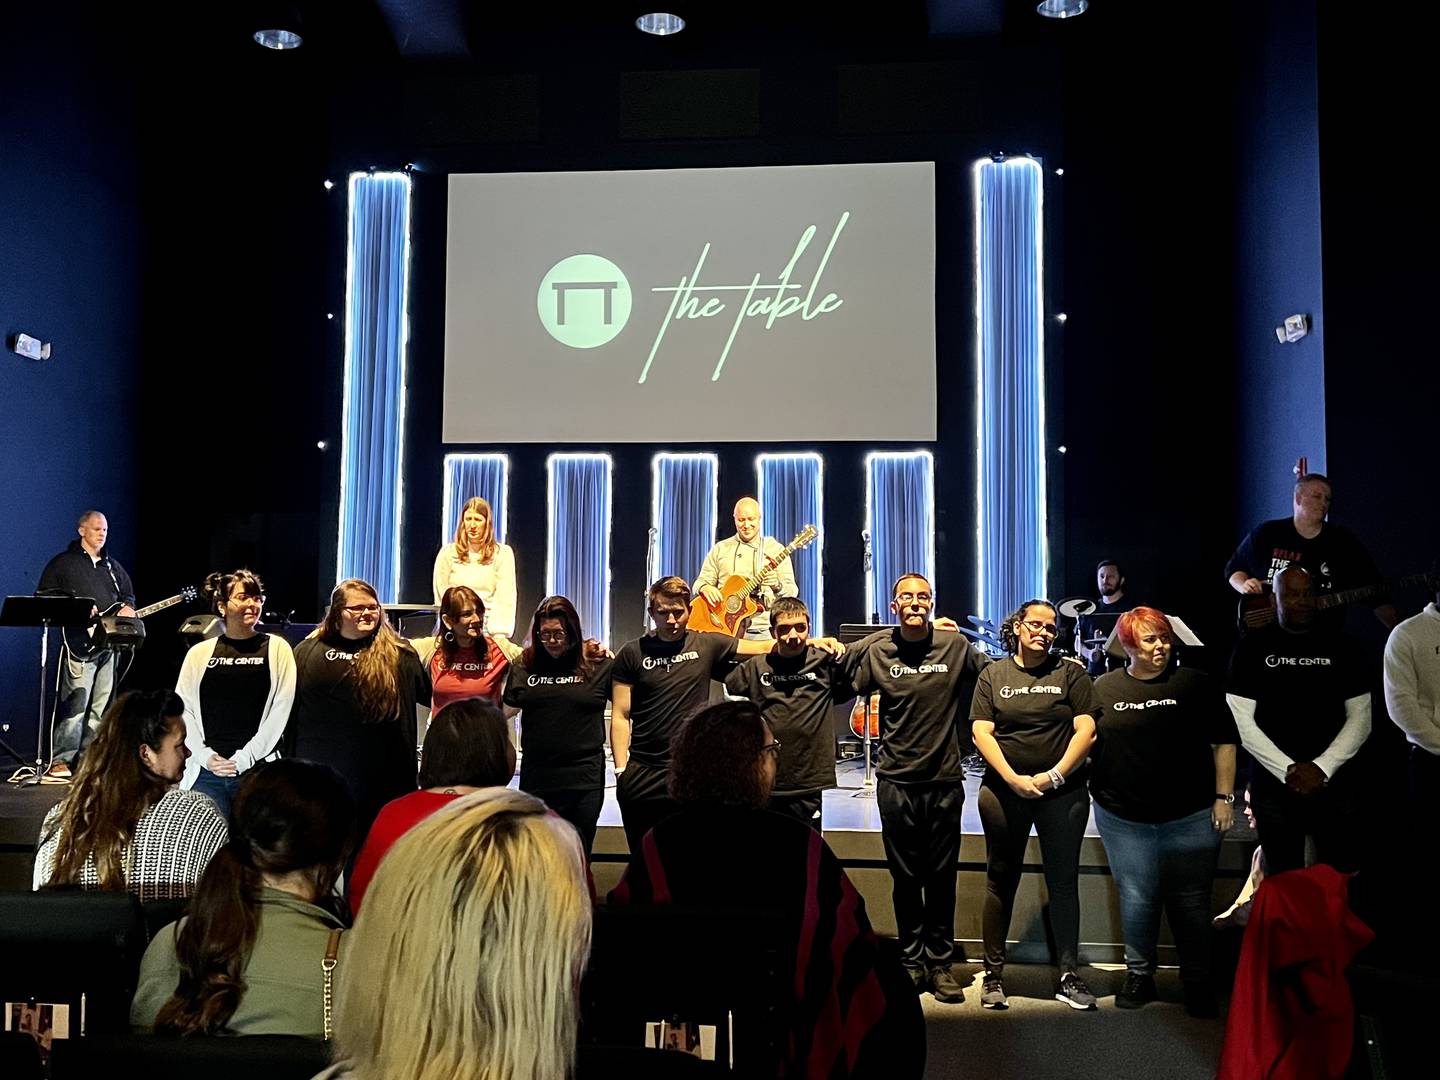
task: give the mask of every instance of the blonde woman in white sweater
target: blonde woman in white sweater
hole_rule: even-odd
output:
[[[513,638],[516,615],[516,580],[514,554],[511,548],[495,539],[492,508],[486,499],[476,496],[466,501],[453,543],[443,545],[436,558],[433,575],[434,602],[438,605],[450,587],[462,584],[473,590],[483,602],[485,610],[484,632],[493,637]]]

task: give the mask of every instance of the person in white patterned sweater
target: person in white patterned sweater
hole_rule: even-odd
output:
[[[32,887],[78,887],[89,890],[129,891],[142,900],[188,898],[210,859],[229,839],[225,820],[208,796],[178,789],[187,757],[182,700],[171,691],[130,691],[119,696],[111,705],[65,799],[50,810],[41,827]]]

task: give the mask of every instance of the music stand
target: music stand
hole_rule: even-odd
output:
[[[7,596],[0,606],[0,626],[41,628],[38,708],[34,775],[22,781],[24,787],[41,783],[44,771],[45,700],[46,696],[49,632],[52,627],[84,627],[92,622],[96,601],[89,597],[47,596]],[[5,749],[23,763],[23,758],[6,744]]]

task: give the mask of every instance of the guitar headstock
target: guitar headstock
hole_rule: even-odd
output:
[[[818,530],[814,524],[807,524],[795,537],[792,541],[790,547],[794,550],[798,550],[808,545],[818,537]]]
[[[185,585],[180,590],[180,602],[185,603],[191,603],[196,602],[199,598],[199,588],[194,585]]]

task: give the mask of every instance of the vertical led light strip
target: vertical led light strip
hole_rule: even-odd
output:
[[[444,489],[442,509],[442,543],[453,542],[465,502],[477,495],[484,498],[491,504],[495,539],[499,542],[505,542],[508,525],[509,455],[501,453],[451,453],[444,457]]]
[[[824,636],[824,609],[823,550],[826,537],[823,490],[823,458],[816,451],[790,454],[760,454],[756,456],[757,500],[761,506],[763,531],[785,544],[807,524],[815,524],[821,535],[810,547],[792,556],[800,597],[810,610],[813,636]]]
[[[566,595],[579,611],[585,633],[608,645],[611,631],[610,591],[611,568],[610,557],[613,461],[608,453],[553,453],[548,458],[546,595]]]
[[[889,621],[890,589],[902,573],[917,572],[925,575],[937,596],[940,590],[935,574],[934,511],[934,460],[930,450],[903,452],[872,452],[866,456],[866,528],[870,534],[873,560],[866,576],[866,594],[871,604],[866,616],[877,614],[882,622]]]
[[[976,318],[976,527],[977,613],[984,618],[1000,619],[1025,598],[1045,596],[1048,570],[1043,242],[1043,169],[1038,161],[1024,157],[999,161],[982,159],[974,165]]]
[[[404,172],[350,174],[348,190],[346,297],[339,507],[337,538],[337,578],[359,577],[373,584],[382,602],[398,602],[400,581],[400,534],[404,497],[403,482],[411,238],[411,178]]]
[[[718,455],[709,452],[681,453],[659,452],[652,457],[652,490],[651,523],[655,530],[656,576],[676,574],[691,582],[695,580],[705,556],[715,543],[718,517]]]

